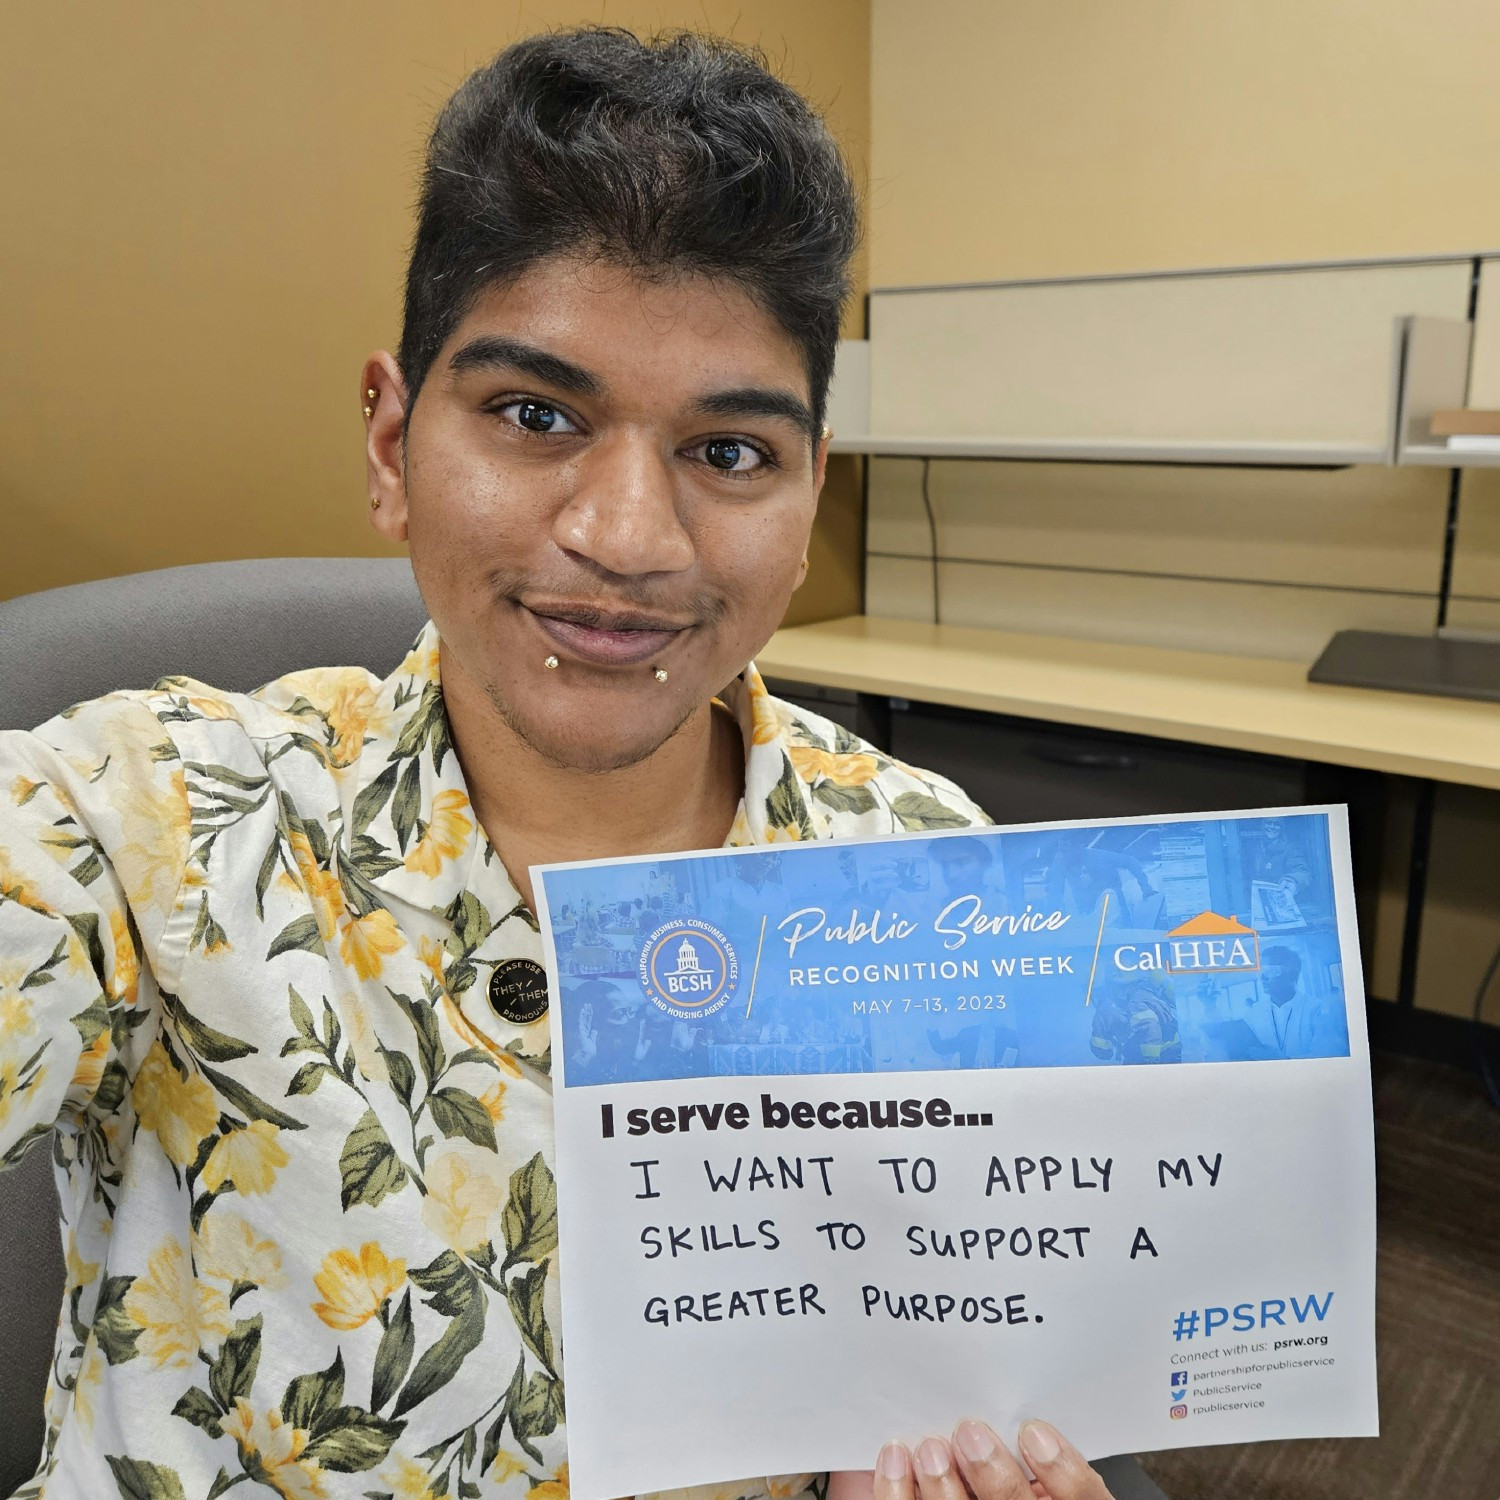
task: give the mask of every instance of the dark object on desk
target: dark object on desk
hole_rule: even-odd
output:
[[[1307,674],[1312,682],[1500,702],[1500,640],[1476,640],[1437,635],[1415,636],[1393,633],[1348,630],[1337,632]]]

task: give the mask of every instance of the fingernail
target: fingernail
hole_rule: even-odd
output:
[[[950,1470],[950,1455],[946,1443],[936,1438],[928,1438],[922,1442],[917,1451],[918,1464],[924,1474],[932,1478],[940,1478]]]
[[[974,1463],[986,1463],[996,1451],[997,1440],[987,1426],[972,1420],[966,1420],[960,1423],[955,1433],[956,1444],[965,1458]]]
[[[881,1476],[889,1480],[900,1480],[907,1477],[908,1469],[908,1456],[905,1447],[898,1443],[890,1443],[881,1449],[877,1461],[877,1469]]]
[[[1020,1444],[1026,1457],[1034,1466],[1049,1464],[1057,1459],[1061,1450],[1059,1437],[1046,1422],[1030,1421],[1023,1425],[1020,1431]]]

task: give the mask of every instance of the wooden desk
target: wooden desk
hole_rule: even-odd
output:
[[[1500,709],[1482,702],[1312,684],[1305,679],[1309,663],[1135,646],[855,616],[779,631],[755,660],[767,676],[882,695],[1500,790]]]

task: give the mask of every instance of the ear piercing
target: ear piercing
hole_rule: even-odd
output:
[[[559,666],[559,658],[554,654],[549,654],[544,660],[543,665],[548,670],[556,670]]]
[[[653,669],[653,673],[655,680],[659,683],[665,683],[668,679],[668,670],[659,666]]]
[[[373,403],[375,402],[378,396],[378,392],[376,388],[371,387],[366,389],[365,395],[367,403],[363,408],[363,414],[368,419],[373,415],[374,409]]]
[[[381,502],[381,498],[377,495],[370,496],[370,507],[372,511],[380,508]]]

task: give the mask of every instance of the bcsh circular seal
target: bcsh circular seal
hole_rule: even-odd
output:
[[[657,1008],[678,1020],[698,1020],[715,1013],[726,1004],[734,992],[738,978],[738,963],[732,944],[719,929],[699,919],[689,918],[660,925],[645,941],[639,958],[638,975],[643,992]]]

